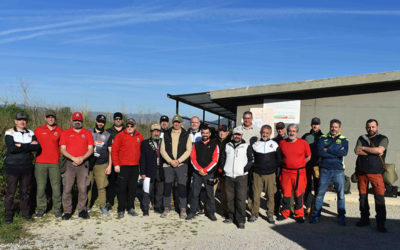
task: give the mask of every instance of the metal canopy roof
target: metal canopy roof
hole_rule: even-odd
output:
[[[206,111],[211,113],[231,120],[235,120],[236,118],[236,114],[222,106],[217,103],[211,99],[210,94],[210,92],[198,92],[200,93],[183,94],[179,95],[175,95],[167,94],[168,98],[174,99],[175,100]]]

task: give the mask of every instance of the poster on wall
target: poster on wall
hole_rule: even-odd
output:
[[[253,125],[257,126],[259,128],[266,124],[271,125],[269,126],[274,127],[274,110],[270,108],[251,108],[250,110],[253,114]],[[272,138],[274,134],[274,130],[272,130],[271,138]]]
[[[273,110],[274,123],[283,122],[286,124],[292,123],[299,124],[300,120],[300,113],[301,101],[299,100],[292,100],[272,99],[264,99],[263,109],[267,109],[268,108]]]

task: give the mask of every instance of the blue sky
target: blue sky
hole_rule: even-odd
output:
[[[328,1],[324,0],[312,1],[136,1],[122,0],[118,1],[98,0],[94,1],[2,0],[0,6],[0,97],[9,101],[23,102],[20,85],[21,81],[27,86],[30,103],[43,106],[70,106],[78,110],[86,106],[93,111],[158,112],[171,115],[175,112],[175,102],[167,98],[167,93],[178,94],[272,83],[314,79],[399,70],[400,40],[400,5],[398,1]],[[181,105],[183,115],[202,115],[201,111]]]

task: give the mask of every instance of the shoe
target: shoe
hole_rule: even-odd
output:
[[[124,217],[124,212],[122,211],[120,212],[118,212],[117,220],[118,219],[120,219]]]
[[[251,223],[256,221],[257,220],[257,216],[253,215],[251,215],[251,216],[248,220],[248,222],[252,222]]]
[[[305,222],[305,217],[299,217],[295,219],[297,223],[301,224]]]
[[[169,208],[167,207],[165,207],[163,212],[160,217],[162,218],[166,218],[169,212]]]
[[[277,216],[277,220],[280,221],[286,220],[287,218],[281,214]]]
[[[106,207],[101,207],[103,208],[100,208],[101,213],[105,216],[110,216],[110,214],[107,209]]]
[[[194,213],[189,213],[186,218],[186,220],[190,220],[196,217],[196,214]]]
[[[224,220],[223,223],[228,224],[233,223],[233,220],[229,218],[228,218]]]
[[[217,221],[217,219],[214,213],[210,214],[208,214],[207,217],[212,221]]]
[[[342,226],[345,226],[346,224],[345,216],[339,216],[338,219],[338,224]]]
[[[27,221],[33,221],[35,220],[31,217],[33,216],[27,215],[28,216],[23,216],[21,217]]]
[[[55,217],[57,218],[61,218],[62,217],[62,213],[60,211],[56,211],[54,214]]]
[[[87,210],[88,214],[92,209],[92,207],[88,207]]]
[[[105,208],[109,211],[112,210],[112,205],[111,204],[107,202],[105,207],[107,207]]]
[[[313,215],[310,220],[311,225],[312,224],[315,224],[319,222],[320,221],[320,217],[319,216],[315,216]]]
[[[186,219],[187,217],[186,208],[181,208],[180,211],[180,217],[179,215],[180,219]]]
[[[363,219],[365,218],[361,218],[356,224],[356,226],[361,227],[367,226],[370,225],[370,221],[369,218]]]
[[[267,219],[267,222],[271,224],[275,224],[275,221],[273,216],[269,216]]]
[[[70,213],[64,213],[63,217],[62,215],[62,220],[69,220],[72,216],[72,214]]]
[[[6,216],[5,219],[5,224],[11,224],[13,221],[13,217],[10,217]]]
[[[36,213],[34,217],[36,218],[40,218],[44,216],[45,214],[45,210],[39,209],[37,213]]]
[[[132,208],[128,210],[128,214],[132,216],[138,216],[138,213]]]
[[[90,217],[87,211],[85,210],[83,210],[79,212],[78,217],[82,218],[83,219],[89,219]]]
[[[163,213],[163,209],[161,208],[154,208],[154,212],[159,214]]]
[[[245,229],[245,224],[243,223],[238,223],[237,227],[240,229]]]
[[[149,211],[143,211],[143,216],[149,216]]]
[[[384,225],[377,225],[377,228],[378,232],[385,233],[387,232],[387,230]]]

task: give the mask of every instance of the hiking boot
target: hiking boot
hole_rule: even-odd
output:
[[[208,214],[207,217],[212,221],[217,221],[217,219],[214,213],[210,214]]]
[[[72,216],[72,214],[70,213],[64,213],[63,217],[62,215],[62,220],[69,220]]]
[[[45,214],[45,210],[39,209],[37,213],[35,214],[35,218],[40,218],[44,216]]]
[[[339,216],[338,219],[338,224],[342,226],[345,226],[346,224],[345,216],[343,215],[341,216]]]
[[[238,223],[237,227],[240,229],[245,229],[245,224],[243,223]]]
[[[138,213],[132,208],[128,210],[128,214],[132,216],[138,216]]]
[[[255,215],[251,215],[251,216],[248,220],[248,222],[252,222],[251,223],[256,221],[257,220],[257,216]]]
[[[305,222],[305,217],[298,217],[295,219],[297,223],[301,224]]]
[[[186,218],[186,220],[190,220],[196,217],[196,214],[192,212],[188,214]]]
[[[87,211],[85,210],[83,210],[79,212],[78,217],[82,218],[83,219],[89,219],[90,217]]]
[[[166,218],[169,212],[169,208],[167,207],[165,207],[163,212],[160,217],[162,218]]]
[[[233,220],[229,218],[226,218],[223,222],[223,223],[228,224],[233,223]]]
[[[105,216],[110,216],[110,214],[107,209],[106,207],[101,207],[103,208],[100,208],[101,213]]]
[[[369,218],[361,218],[356,224],[356,226],[361,227],[367,226],[370,225],[370,221]]]
[[[11,216],[6,216],[5,219],[5,224],[11,224],[13,221],[13,217]]]
[[[180,217],[179,215],[180,219],[186,219],[187,217],[186,208],[181,208],[180,211]]]
[[[61,218],[62,217],[62,213],[60,211],[56,211],[55,213],[54,211],[54,216],[57,218]]]
[[[277,216],[277,220],[279,221],[283,221],[287,219],[286,217],[281,214]]]
[[[27,221],[33,221],[35,220],[31,217],[33,216],[27,215],[21,217]]]
[[[118,219],[120,219],[124,217],[124,212],[122,211],[120,212],[118,212],[117,220]]]
[[[267,222],[271,224],[275,224],[275,221],[273,216],[269,216],[267,219]]]
[[[149,211],[143,211],[143,216],[149,216]]]

